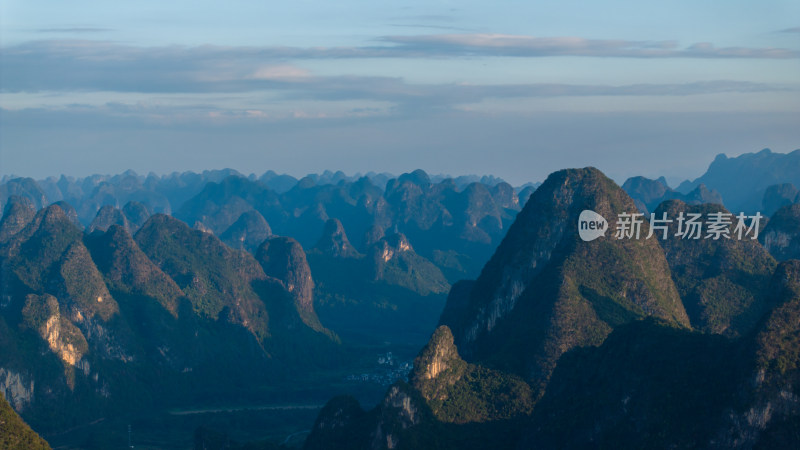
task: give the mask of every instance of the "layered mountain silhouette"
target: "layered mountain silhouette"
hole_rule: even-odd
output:
[[[520,207],[517,195],[511,186],[503,182],[490,186],[475,182],[461,188],[450,178],[434,184],[425,172],[419,170],[387,181],[385,191],[365,177],[352,181],[339,177],[337,184],[318,184],[314,177],[303,178],[289,190],[279,193],[258,182],[235,176],[229,177],[218,183],[209,183],[204,190],[181,207],[176,216],[187,223],[200,223],[215,234],[223,234],[244,213],[259,212],[274,233],[295,237],[307,250],[315,247],[329,220],[337,220],[347,232],[352,249],[347,252],[367,253],[369,247],[390,231],[402,232],[413,242],[418,253],[434,262],[452,281],[464,275],[476,273],[504,233],[507,226]]]
[[[335,391],[356,393],[366,410],[352,396],[335,397],[320,411],[305,448],[794,448],[798,441],[800,267],[800,221],[794,153],[783,155],[765,151],[732,158],[720,155],[702,177],[671,190],[664,179],[632,177],[621,188],[595,168],[555,171],[544,183],[515,188],[496,178],[432,176],[419,170],[396,177],[384,174],[349,177],[338,171],[297,178],[272,172],[246,177],[233,170],[142,176],[130,171],[119,175],[45,179],[5,178],[0,184],[0,390],[10,406],[2,405],[2,437],[44,446],[24,428],[12,408],[46,438],[95,423],[117,428],[120,418],[154,417],[171,408],[297,400],[284,390],[298,389],[317,401]],[[758,239],[682,239],[673,220],[665,229],[650,226],[650,217],[750,213],[763,215]],[[608,224],[604,236],[585,242],[578,234],[578,218],[586,209],[596,212]],[[638,238],[618,238],[621,213],[645,212]],[[195,443],[221,446],[242,441],[204,426],[195,430]],[[224,413],[252,419],[261,412]]]
[[[106,205],[100,208],[96,216],[87,228],[88,233],[96,230],[105,231],[113,225],[121,226],[129,230],[129,232],[134,233],[144,224],[151,215],[146,206],[138,202],[130,201],[121,209],[116,208],[110,205]],[[56,203],[64,209],[66,204],[69,209],[70,208],[64,201]],[[75,214],[73,222],[80,225]]]
[[[790,153],[775,153],[768,149],[755,153],[747,153],[732,158],[722,154],[718,155],[710,165],[705,174],[692,181],[686,181],[677,188],[678,192],[687,193],[702,184],[719,192],[725,202],[726,208],[737,213],[741,211],[754,213],[760,209],[767,188],[775,184],[790,183],[800,187],[800,150],[796,150]]]
[[[329,219],[317,244],[308,254],[308,259],[316,284],[317,305],[322,321],[339,334],[362,340],[378,342],[406,342],[418,345],[424,342],[430,329],[434,327],[450,286],[440,269],[428,259],[416,253],[408,238],[400,233],[392,233],[382,237],[368,247],[364,255],[351,245],[343,225],[337,219]]]
[[[630,178],[624,183],[622,187],[634,201],[638,209],[643,213],[648,214],[656,209],[663,201],[670,200],[680,200],[689,204],[701,204],[706,203],[723,204],[723,200],[720,194],[715,190],[709,190],[704,184],[700,184],[688,193],[684,194],[670,188],[667,184],[666,180],[662,177],[657,180],[648,179],[644,177],[639,176]]]

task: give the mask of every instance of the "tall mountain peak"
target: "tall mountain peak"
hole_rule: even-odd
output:
[[[461,290],[460,295],[468,295],[468,299],[450,297],[447,303],[456,302],[459,307],[446,307],[448,324],[455,335],[456,344],[467,361],[480,361],[505,368],[535,382],[545,382],[560,355],[572,347],[599,344],[615,326],[643,316],[654,316],[684,327],[689,327],[689,321],[674,284],[662,249],[656,240],[644,239],[649,229],[646,220],[642,225],[640,239],[617,239],[614,235],[619,213],[636,213],[636,206],[626,193],[597,169],[591,168],[556,171],[533,193],[468,294]],[[578,237],[578,218],[583,210],[593,210],[608,221],[606,236],[585,243]]]

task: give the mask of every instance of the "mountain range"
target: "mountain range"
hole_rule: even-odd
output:
[[[0,390],[10,406],[2,414],[14,440],[44,446],[16,414],[57,447],[102,448],[117,445],[123,421],[147,422],[151,437],[172,426],[170,446],[231,446],[277,448],[270,440],[308,435],[305,448],[550,448],[621,447],[776,448],[798,443],[798,305],[800,301],[800,205],[792,169],[798,151],[785,155],[764,151],[732,158],[718,156],[704,176],[673,189],[662,179],[630,178],[620,187],[594,167],[553,172],[543,183],[513,187],[497,178],[431,176],[421,170],[400,175],[325,173],[300,179],[272,172],[247,177],[230,170],[142,177],[136,174],[38,180],[5,177],[0,184]],[[757,238],[688,240],[680,236],[677,222],[658,228],[652,218],[738,214],[762,214]],[[585,242],[576,230],[580,215],[588,209],[608,220],[605,236]],[[641,239],[617,239],[623,214],[642,212]],[[210,416],[230,417],[233,422],[208,424]],[[746,176],[746,190],[729,182]],[[270,425],[258,425],[256,417],[270,415]],[[247,434],[236,424],[248,420]]]
[[[114,225],[85,235],[56,204],[35,212],[23,202],[8,205],[0,229],[17,229],[0,243],[3,282],[2,303],[2,392],[39,432],[49,433],[122,411],[128,413],[167,404],[196,401],[198,396],[233,398],[249,394],[246,387],[283,380],[298,370],[316,369],[336,362],[342,354],[338,337],[321,325],[313,309],[311,276],[302,249],[295,241],[279,238],[265,240],[256,256],[227,247],[215,236],[191,228],[170,216],[154,214],[133,237],[124,226]]]
[[[684,240],[670,228],[667,239],[645,239],[649,225],[644,221],[641,239],[619,239],[612,234],[586,243],[577,236],[578,215],[588,208],[609,219],[608,230],[616,230],[621,212],[637,211],[632,199],[599,171],[589,168],[555,172],[534,192],[476,281],[458,282],[451,291],[436,331],[417,357],[409,379],[392,385],[376,408],[365,411],[352,398],[336,397],[322,410],[304,448],[778,448],[798,442],[798,326],[795,311],[800,302],[800,264],[793,260],[778,264],[756,240]],[[658,207],[655,214],[726,213],[720,204],[689,205],[680,200],[669,200]]]

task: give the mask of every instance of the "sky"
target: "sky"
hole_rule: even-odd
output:
[[[800,148],[800,6],[796,0],[730,1],[424,1],[170,1],[0,0],[0,174],[42,178],[63,173],[74,176],[134,170],[142,174],[231,167],[246,174],[273,171],[299,176],[331,169],[351,174],[372,171],[398,174],[421,168],[432,174],[493,174],[517,185],[542,180],[551,172],[568,167],[596,166],[619,182],[632,175],[665,176],[673,182],[702,175],[716,154],[736,155],[768,148],[781,153]]]

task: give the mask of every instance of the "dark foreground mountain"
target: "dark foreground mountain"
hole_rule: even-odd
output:
[[[586,243],[577,238],[577,216],[584,209],[592,209],[608,219],[636,209],[629,197],[594,168],[555,172],[533,195],[477,281],[456,283],[451,291],[439,328],[418,356],[408,382],[395,383],[378,406],[367,412],[346,396],[334,399],[322,410],[305,448],[793,448],[800,440],[796,431],[800,413],[798,363],[800,326],[795,314],[800,301],[800,262],[792,261],[778,265],[754,242],[728,244],[708,243],[692,249],[686,242],[666,242],[667,259],[657,239],[616,239],[612,234]],[[663,211],[720,210],[720,205],[688,206],[679,201],[662,205]],[[718,285],[724,295],[709,298],[703,283]],[[689,299],[686,314],[679,291]],[[616,220],[610,219],[609,230],[616,230]],[[727,304],[727,294],[738,294]]]
[[[669,273],[667,262],[657,240],[648,239],[616,239],[611,235],[617,226],[617,214],[636,210],[635,205],[623,191],[596,169],[558,171],[549,177],[531,197],[504,239],[471,288],[452,292],[440,322],[451,329],[460,352],[468,360],[503,369],[527,379],[536,386],[544,386],[559,356],[573,347],[600,344],[614,327],[641,317],[655,316],[680,326],[689,326],[689,321]],[[589,242],[581,241],[575,229],[582,210],[593,210],[608,219],[608,236]],[[649,231],[645,223],[641,233]]]
[[[733,340],[664,327],[652,322],[641,322],[616,330],[599,348],[585,348],[565,355],[553,376],[553,382],[533,415],[528,434],[519,447],[532,446],[539,448],[584,448],[589,447],[630,448],[795,448],[800,440],[797,426],[800,421],[798,368],[800,292],[800,262],[792,261],[778,266],[767,291],[771,311],[763,317],[756,329],[741,339]]]

